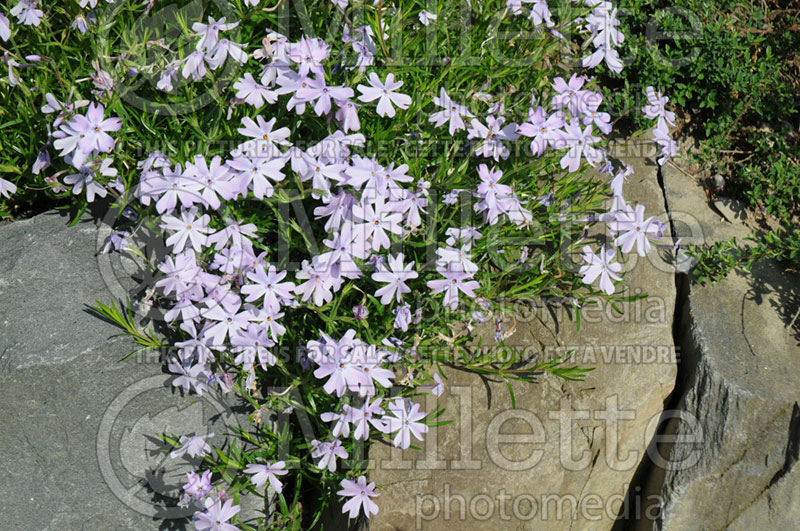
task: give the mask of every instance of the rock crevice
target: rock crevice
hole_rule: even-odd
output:
[[[800,280],[772,261],[762,261],[750,271],[735,271],[715,284],[700,285],[690,281],[686,274],[677,273],[678,296],[676,303],[674,340],[681,353],[675,390],[667,409],[675,411],[656,436],[677,438],[676,442],[658,445],[659,467],[651,459],[646,473],[639,478],[640,487],[658,495],[655,522],[638,522],[637,529],[678,530],[693,528],[712,529],[783,526],[797,527],[800,523],[797,510],[775,510],[775,502],[798,490],[796,464],[800,447],[800,421],[798,409],[800,370],[800,348],[793,322],[787,319],[797,308],[784,308],[785,299],[797,300]],[[734,237],[740,238],[750,232],[738,216],[727,216],[724,222],[708,205],[703,189],[688,175],[669,164],[658,172],[674,235],[689,243],[711,244]],[[744,212],[743,208],[733,208],[720,200],[716,210]]]

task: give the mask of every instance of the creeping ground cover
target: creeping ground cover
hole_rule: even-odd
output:
[[[95,311],[118,324],[144,348],[160,348],[174,387],[185,393],[233,393],[244,402],[249,418],[225,447],[213,448],[197,434],[158,434],[173,445],[172,458],[204,456],[203,467],[188,475],[176,504],[193,509],[196,529],[254,528],[238,519],[244,496],[267,497],[272,511],[258,528],[310,529],[335,502],[350,519],[369,517],[380,511],[380,486],[368,481],[367,449],[377,439],[406,450],[422,440],[430,428],[447,421],[447,411],[423,411],[413,398],[426,393],[441,394],[447,383],[439,370],[447,364],[506,381],[513,400],[513,381],[531,382],[540,376],[579,379],[590,369],[565,365],[566,359],[526,358],[505,346],[504,312],[543,296],[576,312],[593,298],[632,300],[624,285],[626,254],[648,255],[666,227],[623,191],[632,167],[606,153],[613,126],[592,68],[621,72],[618,48],[625,44],[613,4],[601,1],[420,2],[416,1],[200,1],[179,3],[85,0],[44,4],[22,0],[0,15],[0,33],[8,75],[0,84],[7,148],[2,152],[0,187],[6,209],[40,195],[72,209],[75,223],[89,206],[114,224],[114,232],[98,252],[134,255],[154,281],[125,301],[98,301]],[[669,132],[675,121],[666,96],[647,86],[643,111],[662,164],[677,151]],[[495,348],[476,351],[471,332],[479,325],[494,326]]]
[[[746,242],[731,240],[708,246],[690,246],[686,251],[699,260],[692,276],[697,280],[722,278],[738,266],[748,268],[764,257],[775,258],[791,269],[796,269],[800,255],[800,233],[796,230],[800,219],[800,132],[800,3],[794,1],[759,0],[623,0],[618,3],[620,26],[629,38],[622,55],[625,68],[621,75],[611,73],[603,87],[611,115],[625,114],[640,97],[640,85],[654,85],[669,94],[679,107],[678,126],[683,137],[693,139],[684,164],[691,163],[693,172],[703,176],[703,185],[710,200],[727,197],[745,201],[758,227]],[[639,113],[629,113],[634,122],[644,119]]]

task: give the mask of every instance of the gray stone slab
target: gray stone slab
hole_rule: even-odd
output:
[[[661,171],[666,199],[672,221],[675,227],[676,237],[682,238],[682,246],[694,245],[710,245],[735,238],[741,243],[745,243],[744,239],[752,233],[748,223],[752,220],[743,203],[734,199],[726,198],[717,198],[712,202],[718,213],[709,206],[709,201],[698,179],[679,166],[679,162],[668,161]]]
[[[96,298],[109,303],[114,297],[103,276],[95,254],[105,232],[88,221],[68,229],[66,217],[52,212],[0,227],[0,467],[0,510],[3,515],[2,529],[29,530],[100,529],[138,530],[182,527],[186,511],[175,511],[176,497],[187,471],[197,469],[198,462],[166,458],[158,433],[181,435],[215,433],[212,444],[222,445],[231,425],[239,422],[226,403],[211,396],[181,396],[170,387],[168,374],[163,374],[158,352],[144,353],[125,362],[118,361],[137,348],[128,338],[108,339],[120,330],[84,311]]]
[[[660,484],[660,518],[655,529],[680,530],[689,528],[706,529],[768,529],[780,524],[787,528],[800,528],[798,513],[786,504],[798,490],[796,467],[800,442],[800,323],[793,319],[800,307],[800,275],[785,271],[775,261],[765,260],[756,264],[750,272],[738,270],[713,285],[688,284],[681,309],[679,330],[683,352],[678,409],[682,417],[671,420],[668,432],[682,438],[682,442],[661,448],[665,464],[662,477],[652,478]],[[706,205],[705,196],[692,177],[667,166],[663,171],[670,211],[691,212],[708,244],[749,233],[745,214],[723,220]]]

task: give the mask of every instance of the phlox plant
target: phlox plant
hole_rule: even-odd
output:
[[[625,301],[622,264],[627,253],[647,254],[665,226],[623,196],[623,187],[631,168],[603,150],[613,127],[590,69],[602,63],[621,69],[616,48],[624,42],[609,2],[474,1],[465,18],[462,6],[448,3],[323,1],[283,17],[279,2],[208,2],[192,17],[181,12],[169,19],[172,38],[141,34],[141,21],[158,3],[83,1],[30,13],[37,3],[30,0],[2,21],[9,75],[2,97],[36,99],[37,144],[28,154],[49,195],[77,201],[76,220],[89,203],[105,202],[117,216],[114,233],[100,252],[135,252],[145,259],[156,279],[146,298],[148,319],[164,321],[163,336],[140,330],[130,310],[100,303],[95,309],[146,347],[168,347],[164,362],[175,387],[184,393],[233,393],[247,407],[249,421],[224,448],[213,448],[203,435],[165,434],[175,459],[204,456],[203,468],[188,475],[178,503],[193,508],[196,529],[311,528],[334,501],[350,519],[369,517],[380,511],[380,486],[368,481],[366,451],[379,438],[402,449],[413,448],[431,428],[447,421],[443,410],[423,411],[413,398],[446,390],[443,367],[455,365],[504,380],[513,396],[512,381],[531,382],[542,373],[580,380],[588,369],[561,365],[564,360],[521,359],[506,349],[502,315],[516,300],[547,296],[578,312],[591,296]],[[70,58],[49,58],[46,46],[36,62],[19,62],[46,42],[43,27],[68,26],[67,56],[91,42],[99,43],[88,79],[85,60],[69,71]],[[650,87],[645,115],[658,121],[653,135],[662,148],[661,163],[675,152],[665,98]],[[245,524],[239,517],[244,494],[276,500],[268,521]],[[494,325],[497,349],[475,355],[474,328]],[[164,252],[140,252],[134,243],[146,233],[158,237]],[[606,228],[613,237],[601,246],[592,235],[594,225]],[[0,191],[12,196],[25,182],[0,180]],[[566,49],[575,55],[571,71],[556,66]],[[131,89],[130,80],[147,75],[152,82]],[[309,419],[313,437],[301,426],[300,417]]]

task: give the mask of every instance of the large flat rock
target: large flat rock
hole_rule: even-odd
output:
[[[431,412],[438,405],[447,408],[443,418],[454,423],[430,431],[421,451],[401,451],[380,443],[372,445],[370,455],[375,467],[369,477],[381,487],[380,511],[371,521],[370,530],[458,530],[611,529],[617,517],[636,519],[637,508],[622,506],[628,487],[646,451],[676,377],[676,359],[672,334],[675,294],[674,269],[654,250],[647,259],[629,256],[626,284],[629,294],[648,292],[650,299],[621,305],[625,313],[619,316],[607,305],[584,309],[580,332],[570,312],[563,308],[522,310],[516,316],[516,333],[505,344],[550,358],[573,348],[577,365],[596,367],[583,382],[566,382],[554,376],[544,376],[535,384],[513,383],[517,403],[514,409],[506,385],[457,370],[447,370],[446,391],[437,401],[432,395],[421,401],[424,409]],[[665,216],[665,207],[653,159],[628,153],[615,153],[634,165],[635,173],[624,187],[627,199],[645,204],[648,214]],[[493,345],[493,326],[482,333],[483,345]]]
[[[798,491],[796,466],[800,444],[800,325],[795,319],[800,303],[800,276],[784,271],[775,261],[765,260],[756,264],[750,272],[737,270],[715,284],[700,285],[687,282],[680,320],[680,342],[683,354],[678,409],[681,416],[672,420],[667,433],[677,435],[679,443],[664,446],[660,451],[665,463],[660,488],[660,514],[657,528],[671,530],[692,528],[713,529],[765,529],[780,525],[791,529],[800,526],[800,515],[783,504]],[[690,212],[708,245],[750,232],[744,223],[746,213],[726,221],[706,206],[704,194],[692,177],[669,165],[662,170],[670,211]]]
[[[213,441],[220,445],[229,425],[237,421],[225,403],[210,397],[182,397],[173,391],[162,371],[159,352],[143,353],[125,362],[118,361],[137,347],[126,338],[109,339],[120,330],[85,311],[97,299],[109,303],[114,297],[105,284],[96,253],[99,229],[88,220],[68,229],[67,218],[52,212],[0,227],[0,449],[0,509],[3,515],[2,528],[47,530],[84,529],[144,530],[176,525],[187,512],[174,509],[177,491],[185,480],[186,471],[196,469],[198,463],[165,457],[157,434],[216,434]]]
[[[736,238],[739,243],[745,243],[744,239],[752,233],[750,225],[754,223],[743,203],[735,199],[727,198],[716,198],[710,202],[697,178],[681,166],[679,162],[668,161],[661,171],[667,205],[677,238],[682,238],[682,246],[695,245],[708,245]]]

